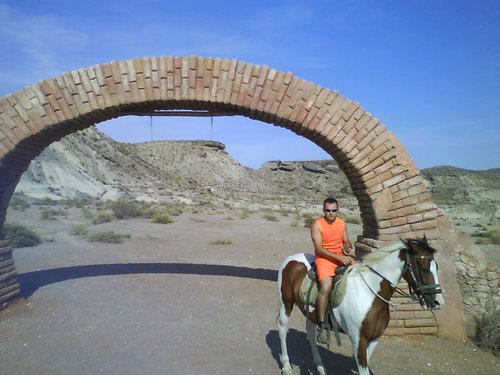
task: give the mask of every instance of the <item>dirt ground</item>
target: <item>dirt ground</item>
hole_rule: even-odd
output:
[[[245,218],[236,210],[207,209],[199,213],[185,212],[175,218],[172,224],[153,224],[145,219],[117,221],[90,227],[91,232],[108,230],[132,236],[122,244],[92,243],[69,233],[74,224],[89,223],[78,209],[72,208],[56,220],[40,220],[39,208],[33,207],[24,212],[10,210],[6,221],[20,223],[35,228],[53,240],[31,248],[15,249],[14,255],[24,298],[0,312],[0,375],[112,374],[280,374],[279,340],[275,322],[278,308],[276,278],[277,269],[287,255],[311,250],[308,228],[290,225],[295,217],[275,215],[279,221],[268,221],[260,211]],[[500,360],[469,342],[454,342],[432,336],[416,337],[383,337],[372,358],[371,368],[374,374],[500,374]],[[293,315],[288,339],[291,362],[296,374],[315,374],[305,332],[305,321],[297,310]],[[350,374],[355,367],[349,340],[344,336],[340,349],[332,341],[331,352],[322,347],[321,354],[331,374]],[[351,239],[355,239],[361,228],[350,224]]]

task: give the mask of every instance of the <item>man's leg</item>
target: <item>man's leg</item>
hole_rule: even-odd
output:
[[[328,300],[332,287],[333,281],[333,277],[326,277],[320,280],[320,287],[318,293],[317,302],[318,316],[320,323],[320,329],[317,336],[317,341],[324,344],[328,343],[329,335],[329,330],[327,320],[327,316],[326,309],[327,311]]]

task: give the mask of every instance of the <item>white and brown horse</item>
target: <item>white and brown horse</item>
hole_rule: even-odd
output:
[[[328,312],[333,315],[343,331],[350,338],[359,374],[369,374],[369,359],[379,339],[388,325],[390,319],[389,308],[390,300],[400,280],[404,278],[408,282],[412,298],[419,301],[424,308],[439,309],[444,303],[441,294],[434,255],[436,250],[430,247],[425,236],[422,240],[416,239],[403,240],[368,254],[363,261],[354,265],[347,272],[347,289],[341,303]],[[286,340],[289,319],[293,306],[297,305],[306,317],[306,329],[318,374],[326,374],[315,339],[317,321],[317,311],[309,304],[307,313],[299,294],[301,285],[314,259],[312,254],[300,253],[287,258],[280,268],[278,276],[278,283],[280,298],[280,310],[278,318],[278,324],[281,347],[280,359],[282,363],[282,374],[291,374],[291,368],[287,351]]]

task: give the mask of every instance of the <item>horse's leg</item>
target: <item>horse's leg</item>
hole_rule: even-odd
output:
[[[367,367],[369,367],[370,359],[373,352],[379,341],[378,339],[375,339],[370,341],[369,340],[366,351],[367,355]]]
[[[289,315],[288,317],[286,313],[285,307],[282,301],[280,301],[280,310],[277,321],[280,340],[281,353],[280,354],[280,360],[283,366],[282,370],[282,374],[287,375],[291,375],[292,368],[291,367],[287,350],[286,338],[287,336]]]
[[[368,365],[368,354],[367,347],[368,342],[365,337],[361,336],[356,344],[356,340],[352,340],[353,352],[358,368],[358,375],[370,375],[370,371]],[[371,351],[370,354],[371,355]]]
[[[316,330],[317,326],[312,322],[308,319],[306,319],[306,329],[309,341],[315,364],[317,368],[318,375],[327,375],[319,353],[318,347],[316,341]]]

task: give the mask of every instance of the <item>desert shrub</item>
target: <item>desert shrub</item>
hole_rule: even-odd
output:
[[[476,244],[486,244],[490,243],[492,244],[499,245],[500,243],[500,230],[494,229],[493,230],[477,232],[472,234],[472,236],[477,237]]]
[[[173,216],[178,216],[182,214],[184,209],[183,204],[171,204],[166,207],[168,213]]]
[[[475,337],[477,344],[481,347],[485,349],[490,350],[496,355],[498,355],[500,347],[500,310],[496,310],[496,311],[489,315],[485,315],[481,317],[476,320],[476,333]]]
[[[66,198],[62,200],[61,199],[60,204],[68,208],[73,207],[79,208],[83,208],[88,205],[91,204],[91,200],[88,198],[81,198],[83,199],[75,198]]]
[[[135,201],[126,199],[120,199],[116,201],[109,202],[106,206],[113,211],[113,215],[118,219],[124,219],[137,217],[141,217],[143,214],[143,209],[142,205]]]
[[[169,214],[165,213],[158,213],[153,216],[151,220],[154,223],[164,224],[168,224],[173,223],[173,220]]]
[[[232,244],[232,241],[230,240],[222,240],[218,239],[220,240],[215,240],[210,242],[210,244],[215,245],[228,245]]]
[[[71,234],[77,236],[85,237],[87,236],[89,232],[89,228],[86,225],[82,224],[76,224],[78,225],[74,225],[71,229]]]
[[[491,230],[487,232],[492,243],[496,245],[500,245],[500,230]]]
[[[39,244],[42,240],[41,236],[33,230],[25,226],[18,224],[11,224],[5,223],[4,228],[6,237],[10,242],[13,248],[28,247],[35,246]]]
[[[284,209],[280,209],[279,214],[280,212],[280,215],[284,217],[288,217],[289,215],[289,211],[287,209],[283,208]]]
[[[357,215],[351,214],[347,214],[349,215],[345,215],[343,218],[346,223],[357,224],[361,224],[362,222],[361,217],[360,217]]]
[[[272,213],[265,213],[263,217],[268,221],[278,222],[280,220]]]
[[[103,211],[98,211],[95,215],[93,220],[93,224],[99,224],[103,223],[110,222],[114,219],[114,215],[112,210],[101,210]]]
[[[83,217],[87,219],[92,219],[93,217],[92,209],[91,211],[88,207],[83,207],[81,208],[83,216]]]
[[[308,228],[312,228],[311,227],[313,223],[316,219],[317,218],[310,214],[307,214],[303,216],[304,223],[304,227]]]
[[[61,215],[65,215],[65,213],[63,210],[50,207],[46,207],[48,208],[43,208],[41,212],[41,219],[44,220],[57,220],[57,216]]]
[[[250,211],[247,209],[245,209],[241,211],[240,216],[239,214],[240,219],[245,219],[249,217],[250,215]]]
[[[130,234],[119,234],[112,231],[103,231],[101,232],[97,232],[93,234],[87,236],[86,239],[90,242],[97,242],[110,243],[117,244],[122,243],[124,238],[131,238]]]
[[[28,202],[24,199],[18,196],[13,196],[10,202],[10,206],[14,208],[14,209],[18,209],[22,211],[26,211],[25,210],[30,207],[30,203]]]

